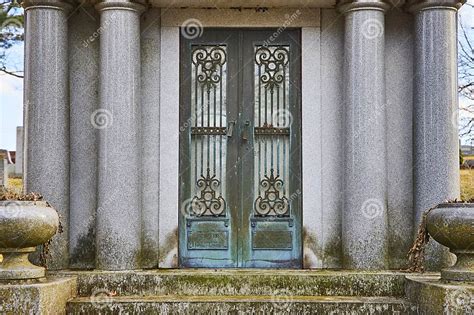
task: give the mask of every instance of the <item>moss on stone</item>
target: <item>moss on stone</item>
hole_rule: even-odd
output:
[[[90,224],[87,234],[80,236],[77,242],[77,245],[73,248],[71,253],[70,262],[71,268],[82,268],[80,269],[95,268],[95,255],[96,251],[95,238],[95,227]]]
[[[159,254],[158,244],[153,240],[148,239],[150,238],[143,237],[142,240],[142,244],[141,257],[140,266],[145,269],[151,269],[158,268]]]
[[[354,272],[316,271],[302,270],[298,271],[276,270],[220,270],[216,271],[208,270],[155,270],[153,271],[118,272],[95,271],[59,273],[65,275],[77,275],[79,284],[79,295],[84,296],[91,295],[96,289],[107,289],[116,292],[120,295],[153,295],[174,294],[203,296],[208,295],[246,295],[273,294],[278,291],[283,294],[290,293],[296,295],[331,295],[336,296],[349,295],[372,296],[404,296],[405,274],[386,272],[381,273],[373,272]]]
[[[67,277],[65,278],[54,278],[44,279],[40,281],[28,281],[16,282],[0,283],[0,297],[2,314],[63,314],[66,308],[66,302],[76,296],[76,281],[74,277]]]

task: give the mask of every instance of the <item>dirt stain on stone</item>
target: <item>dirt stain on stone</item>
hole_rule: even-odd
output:
[[[178,228],[176,227],[173,231],[166,235],[165,239],[159,249],[159,267],[164,268],[178,268]]]
[[[93,269],[95,266],[95,255],[96,251],[95,238],[95,229],[93,225],[90,225],[87,234],[81,236],[78,240],[77,244],[72,251],[70,262],[71,268],[84,269]]]

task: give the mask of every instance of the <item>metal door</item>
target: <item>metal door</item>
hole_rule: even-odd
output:
[[[301,217],[301,165],[300,34],[299,30],[204,29],[202,36],[195,39],[181,38],[180,101],[180,199],[179,230],[179,259],[181,267],[203,267],[300,268],[302,264]]]

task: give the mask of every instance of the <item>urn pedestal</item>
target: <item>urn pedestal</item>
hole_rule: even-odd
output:
[[[45,276],[45,268],[33,265],[28,259],[28,255],[35,250],[36,246],[46,243],[49,240],[55,235],[59,227],[59,217],[56,211],[43,201],[0,201],[0,253],[3,257],[0,267],[0,280],[21,280],[41,278]]]
[[[431,237],[443,245],[450,248],[450,251],[457,256],[457,261],[452,267],[446,268],[441,271],[441,277],[445,280],[474,282],[474,203],[445,203],[439,205],[434,209],[430,211],[427,217],[427,228]]]

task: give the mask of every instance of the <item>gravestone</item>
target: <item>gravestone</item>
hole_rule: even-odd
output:
[[[14,173],[17,175],[22,175],[23,173],[23,126],[18,126],[16,130],[16,148],[15,165],[15,169]]]
[[[0,158],[0,185],[7,186],[8,178],[8,172],[7,168],[8,164],[6,159],[4,158]]]

